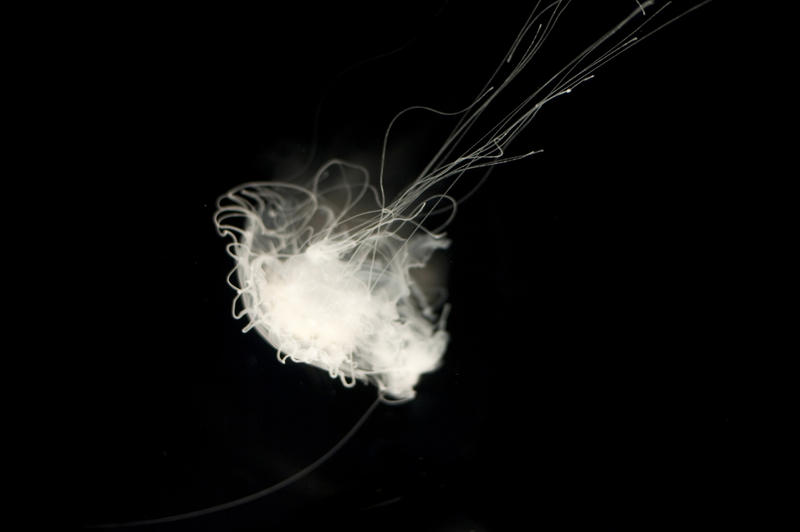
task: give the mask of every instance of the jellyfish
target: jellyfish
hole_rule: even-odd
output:
[[[312,364],[350,388],[358,381],[374,384],[385,403],[413,400],[420,377],[439,368],[449,340],[445,325],[449,307],[441,298],[445,287],[434,287],[434,294],[420,288],[413,273],[425,270],[433,253],[450,245],[445,230],[461,200],[449,192],[464,175],[483,170],[482,182],[495,166],[532,156],[537,150],[510,153],[510,145],[548,102],[567,94],[591,77],[595,70],[637,42],[648,19],[620,39],[621,30],[655,2],[640,2],[634,11],[557,72],[476,138],[469,135],[481,116],[530,63],[570,2],[556,1],[532,13],[492,75],[471,104],[461,111],[445,112],[424,106],[410,107],[397,114],[386,129],[378,179],[373,185],[366,167],[336,158],[327,162],[307,181],[243,183],[218,199],[214,221],[220,235],[232,239],[226,249],[236,264],[227,281],[234,291],[233,316],[246,321],[243,331],[254,330],[276,349],[278,361]],[[426,112],[460,119],[430,161],[395,198],[387,199],[383,180],[387,144],[394,123],[410,112]],[[428,228],[433,214],[446,216],[444,223]]]
[[[221,233],[234,239],[227,249],[237,264],[228,279],[235,292],[233,315],[248,320],[244,330],[254,329],[277,350],[279,360],[310,364],[322,369],[349,388],[359,380],[373,383],[387,401],[412,399],[420,375],[438,368],[447,344],[446,307],[439,312],[412,277],[412,270],[424,268],[434,251],[447,248],[450,241],[441,234],[428,231],[416,220],[425,208],[424,202],[414,210],[408,209],[412,199],[401,199],[369,209],[361,207],[370,199],[377,200],[378,191],[369,185],[367,169],[338,159],[325,164],[307,186],[271,182],[242,184],[220,198],[214,220]]]

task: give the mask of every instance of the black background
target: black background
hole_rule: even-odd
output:
[[[306,477],[267,498],[213,515],[148,529],[181,530],[509,530],[582,524],[647,526],[699,512],[710,522],[748,512],[741,495],[749,471],[741,460],[754,414],[747,391],[757,377],[741,369],[759,341],[756,275],[767,246],[758,178],[765,171],[753,163],[754,134],[746,84],[730,80],[742,67],[744,49],[728,3],[712,2],[631,49],[569,95],[548,105],[515,147],[545,150],[531,159],[500,168],[462,207],[447,234],[455,241],[448,253],[451,340],[442,369],[423,378],[413,403],[380,407],[339,453]],[[362,385],[348,391],[316,369],[276,362],[272,348],[229,316],[232,292],[223,281],[232,264],[211,222],[216,197],[248,179],[285,179],[316,145],[313,166],[335,155],[375,167],[384,127],[396,112],[415,103],[453,111],[470,103],[526,18],[531,6],[406,2],[382,7],[289,5],[281,7],[93,12],[85,30],[72,32],[68,49],[52,45],[65,112],[62,135],[82,134],[73,155],[86,166],[50,189],[71,213],[57,240],[66,253],[73,303],[63,316],[63,344],[78,354],[69,394],[79,401],[68,417],[68,500],[63,522],[78,525],[154,518],[227,502],[274,484],[315,460],[341,438],[375,399],[375,389]],[[574,2],[526,75],[506,95],[511,105],[636,7],[633,1]],[[400,125],[387,165],[391,183],[407,180],[444,133],[443,121],[419,115]],[[694,3],[677,1],[660,19],[664,22]]]

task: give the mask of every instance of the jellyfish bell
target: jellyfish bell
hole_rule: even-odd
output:
[[[359,381],[375,384],[386,402],[413,399],[420,376],[439,367],[449,339],[445,330],[446,308],[437,308],[428,293],[444,290],[434,271],[427,271],[425,287],[415,281],[414,270],[424,271],[434,251],[447,248],[450,241],[442,235],[425,231],[415,219],[423,209],[407,214],[393,207],[380,207],[378,190],[369,184],[367,173],[362,167],[334,159],[325,164],[307,186],[278,182],[249,183],[235,188],[219,199],[215,222],[220,233],[233,239],[227,250],[236,263],[228,282],[236,292],[233,314],[247,321],[244,330],[254,329],[277,350],[278,359],[317,366],[349,388]]]

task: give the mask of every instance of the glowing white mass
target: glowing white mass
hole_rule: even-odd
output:
[[[437,369],[449,339],[444,329],[445,313],[438,316],[411,276],[412,269],[424,267],[434,250],[448,247],[449,240],[419,229],[410,219],[398,215],[403,210],[364,210],[363,205],[376,198],[377,191],[368,185],[365,169],[339,161],[331,161],[320,170],[307,188],[285,183],[256,183],[239,186],[220,199],[215,220],[220,231],[236,240],[227,249],[237,263],[230,282],[237,292],[233,315],[249,319],[246,329],[254,328],[277,349],[280,361],[288,359],[320,367],[349,387],[358,379],[375,383],[384,397],[406,400],[414,396],[414,387],[422,373]]]

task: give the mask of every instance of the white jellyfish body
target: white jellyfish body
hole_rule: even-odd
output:
[[[236,188],[220,199],[215,220],[221,233],[235,239],[227,249],[237,264],[229,280],[236,293],[234,315],[248,320],[245,330],[253,328],[278,350],[278,358],[320,367],[349,387],[359,380],[374,383],[385,398],[399,400],[414,398],[414,387],[422,374],[438,368],[449,339],[444,329],[446,311],[437,313],[410,275],[413,269],[424,268],[432,253],[449,245],[447,238],[421,230],[409,220],[384,209],[365,210],[360,205],[378,194],[367,182],[367,174],[361,168],[339,161],[331,161],[320,170],[307,188],[285,183],[249,183]],[[329,175],[339,172],[338,181]]]

